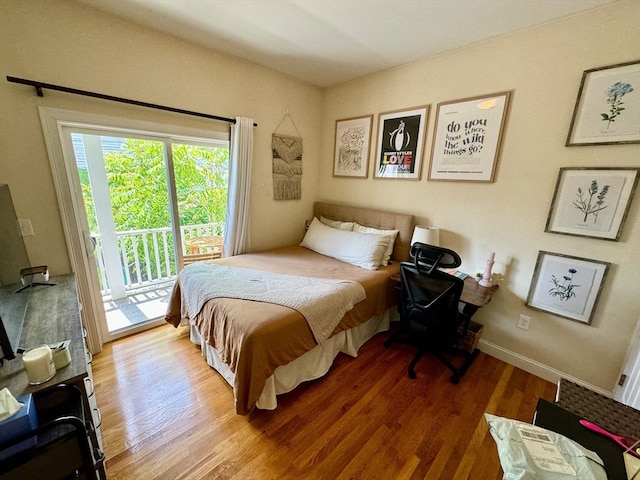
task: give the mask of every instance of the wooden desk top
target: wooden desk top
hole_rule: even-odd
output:
[[[22,362],[21,355],[16,355],[15,359],[6,361],[0,369],[0,388],[8,387],[11,393],[16,397],[30,393],[61,383],[74,383],[88,375],[81,320],[74,274],[50,277],[50,281],[55,286],[35,286],[29,293],[28,305],[20,339],[19,347],[27,349],[42,344],[49,344],[67,340],[71,340],[70,347],[71,363],[58,371],[52,379],[40,385],[30,386]],[[23,294],[15,294],[16,298]]]
[[[498,290],[499,286],[495,285],[491,287],[484,287],[478,284],[476,280],[470,276],[467,276],[464,281],[464,285],[460,300],[465,303],[480,307],[481,307],[489,303],[494,293]]]
[[[471,276],[467,276],[464,280],[464,285],[460,300],[465,303],[477,307],[482,307],[489,303],[494,293],[498,290],[499,286],[495,285],[491,287],[484,287],[478,284],[476,280]],[[400,274],[396,274],[391,277],[392,281],[400,282]]]

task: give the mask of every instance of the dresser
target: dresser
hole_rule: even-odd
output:
[[[19,345],[22,349],[69,340],[70,364],[58,370],[53,378],[41,385],[29,385],[20,354],[0,367],[0,388],[7,387],[16,398],[32,393],[38,416],[38,428],[43,430],[25,443],[31,446],[0,461],[0,478],[19,478],[27,474],[32,478],[42,472],[44,478],[54,478],[51,468],[58,468],[67,461],[73,466],[79,461],[77,470],[83,478],[106,478],[100,431],[101,416],[97,405],[91,370],[91,355],[87,349],[74,275],[52,276],[49,281],[55,286],[34,286],[28,292],[16,293],[15,296],[29,294]],[[89,451],[90,456],[80,454]],[[56,427],[48,429],[48,424]]]

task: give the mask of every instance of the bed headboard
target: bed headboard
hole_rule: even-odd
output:
[[[411,238],[413,234],[415,219],[414,215],[396,213],[361,207],[357,207],[320,202],[314,203],[314,216],[319,219],[322,216],[335,220],[342,221],[355,221],[361,225],[381,229],[398,230],[399,232],[394,247],[392,258],[397,261],[405,261],[409,259],[409,254]]]

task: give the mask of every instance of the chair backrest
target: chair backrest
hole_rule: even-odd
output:
[[[410,255],[413,260],[415,268],[424,275],[428,275],[438,268],[455,268],[461,265],[461,259],[455,251],[442,247],[416,242],[411,246]]]
[[[410,329],[426,333],[428,329],[432,335],[441,339],[445,336],[453,338],[456,334],[456,329],[459,323],[458,305],[464,284],[464,280],[434,268],[424,268],[409,262],[403,262],[400,267],[402,295],[401,306],[401,313],[408,322]]]

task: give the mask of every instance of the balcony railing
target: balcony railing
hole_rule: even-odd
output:
[[[163,228],[124,231],[116,233],[120,263],[125,290],[130,291],[171,281],[177,276],[177,261],[174,254],[173,241],[170,227]],[[103,297],[110,295],[112,279],[108,278],[103,251],[102,237],[98,234],[90,234],[96,243],[95,258]],[[180,228],[183,250],[186,240],[202,236],[221,235],[224,229],[224,224],[217,223],[184,226]],[[185,249],[183,255],[189,255]]]

